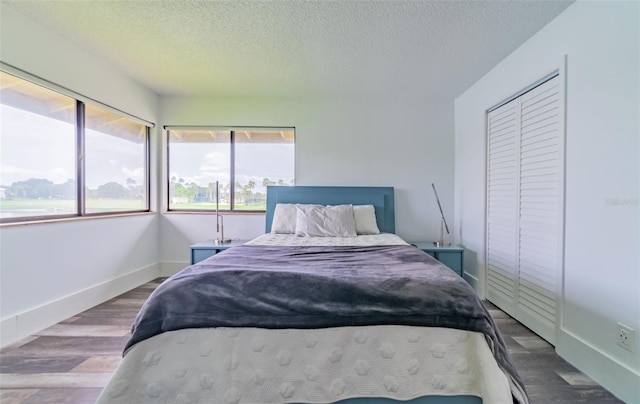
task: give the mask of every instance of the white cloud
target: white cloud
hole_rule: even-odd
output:
[[[200,167],[200,171],[204,172],[208,171],[216,173],[221,173],[228,172],[230,165],[230,158],[228,154],[219,152],[212,152],[205,155],[203,159],[202,163]]]
[[[33,178],[43,179],[47,179],[51,181],[55,184],[60,184],[65,182],[69,179],[75,179],[75,174],[69,172],[63,168],[54,168],[50,170],[31,169],[3,164],[4,165],[0,165],[0,183],[4,185],[12,185],[14,182],[23,181]]]
[[[144,167],[139,167],[132,169],[123,166],[122,168],[121,166],[121,172],[125,177],[125,181],[126,179],[127,178],[131,178],[139,182],[143,180],[145,172]]]

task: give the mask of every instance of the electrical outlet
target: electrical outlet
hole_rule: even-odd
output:
[[[617,344],[622,347],[632,352],[634,351],[635,343],[635,330],[621,323],[618,323],[617,338]]]

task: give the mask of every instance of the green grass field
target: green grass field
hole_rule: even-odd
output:
[[[176,203],[171,205],[170,209],[175,210],[216,210],[216,203]],[[263,211],[266,209],[266,205],[263,203],[261,204],[239,205],[234,206],[236,211],[240,210],[251,211]],[[229,204],[220,204],[218,209],[222,211],[226,210],[228,211],[230,207]]]
[[[57,215],[75,214],[77,209],[75,200],[54,199],[28,199],[24,200],[0,200],[0,218],[32,216]],[[86,204],[86,213],[128,211],[144,209],[144,205],[140,200],[96,199],[87,199]]]

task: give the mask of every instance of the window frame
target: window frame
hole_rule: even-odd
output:
[[[145,172],[144,176],[145,190],[145,206],[143,209],[125,210],[119,210],[111,212],[98,212],[86,213],[86,187],[82,188],[83,197],[81,200],[81,216],[92,217],[99,216],[125,214],[151,212],[151,203],[150,162],[150,135],[151,127],[147,125],[143,124],[145,126],[144,143],[144,162]],[[84,109],[85,103],[82,104],[83,114],[83,125],[81,126],[82,136],[82,146],[78,145],[78,150],[81,150],[83,156],[85,156],[86,136],[85,137],[86,126],[84,123],[85,118]],[[83,184],[85,182],[86,174],[86,167],[82,165]],[[130,119],[130,117],[117,113],[125,118]],[[94,105],[94,107],[105,108],[99,105]]]
[[[236,169],[235,165],[236,159],[236,150],[235,146],[236,142],[235,132],[240,131],[293,131],[294,135],[293,143],[294,145],[294,163],[295,161],[295,150],[296,130],[295,126],[214,126],[188,126],[182,125],[178,126],[166,125],[163,128],[165,132],[166,148],[166,191],[165,195],[166,213],[200,213],[207,214],[216,212],[216,209],[179,209],[171,208],[171,172],[170,149],[170,130],[206,130],[229,131],[230,135],[229,145],[230,149],[229,158],[229,188],[230,209],[219,209],[219,212],[223,212],[226,214],[264,214],[267,210],[255,210],[235,209],[235,199],[236,191],[235,187]],[[295,180],[295,162],[294,164],[294,182]]]
[[[30,83],[73,99],[76,103],[75,128],[75,158],[76,176],[75,180],[76,186],[76,212],[67,214],[27,216],[21,216],[6,218],[0,218],[0,226],[20,224],[28,224],[34,222],[54,222],[64,220],[82,218],[92,218],[147,213],[151,212],[151,178],[150,149],[151,145],[150,138],[151,130],[155,124],[77,93],[64,87],[55,84],[36,76],[32,75],[0,61],[0,71]],[[144,155],[145,207],[141,209],[95,212],[86,213],[85,170],[85,107],[88,103],[98,108],[101,108],[138,123],[145,127],[144,142]]]

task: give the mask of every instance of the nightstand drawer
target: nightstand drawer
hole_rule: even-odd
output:
[[[191,264],[194,264],[201,261],[214,255],[218,252],[218,250],[212,249],[192,249],[191,252]]]
[[[462,260],[462,252],[438,252],[437,255],[438,255],[437,259],[444,264],[455,271],[458,275],[462,276],[462,267],[463,269]]]
[[[207,240],[207,241],[195,244],[190,246],[191,250],[191,263],[192,265],[212,256],[220,252],[230,248],[244,244],[248,240],[233,240],[229,242],[222,244],[215,244],[213,240]]]

